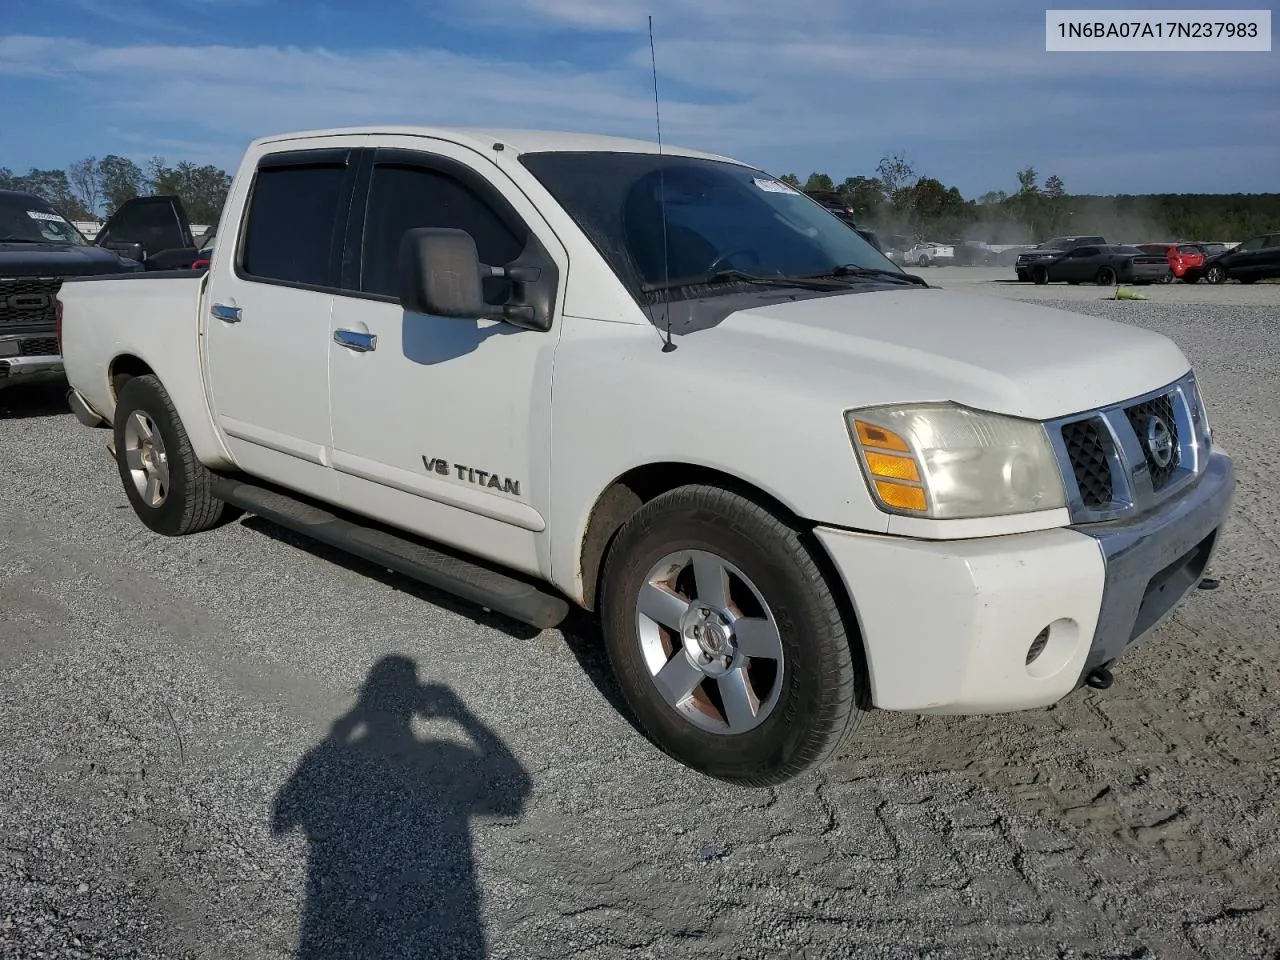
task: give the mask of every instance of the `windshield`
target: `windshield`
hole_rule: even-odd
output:
[[[84,245],[86,240],[73,225],[51,208],[47,202],[33,195],[14,193],[0,193],[0,241],[67,244]]]
[[[705,287],[681,291],[679,283],[696,284],[728,269],[759,277],[823,277],[858,267],[905,277],[904,272],[823,205],[765,172],[728,162],[652,154],[588,152],[549,152],[522,155],[521,161],[577,222],[640,303],[710,294]]]

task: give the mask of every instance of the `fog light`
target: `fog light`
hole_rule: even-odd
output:
[[[1050,629],[1047,625],[1036,637],[1033,641],[1028,650],[1026,658],[1026,666],[1032,664],[1042,653],[1047,645],[1050,634]]]

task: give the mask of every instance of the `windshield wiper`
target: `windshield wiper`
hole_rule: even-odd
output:
[[[813,277],[778,275],[758,275],[735,269],[722,270],[703,278],[681,279],[667,282],[643,284],[641,288],[644,292],[655,292],[679,287],[711,285],[740,282],[776,287],[786,287],[826,291],[834,291],[846,288],[848,283],[828,277]]]
[[[919,276],[900,271],[854,265],[844,265],[833,268],[829,273],[811,275],[812,279],[831,277],[841,278],[846,277],[861,277],[884,278],[899,282],[903,282],[928,287],[928,281]]]

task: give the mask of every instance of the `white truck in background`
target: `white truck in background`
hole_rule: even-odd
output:
[[[658,746],[693,769],[741,785],[777,784],[832,756],[867,708],[964,714],[1044,707],[1086,685],[1109,686],[1111,664],[1172,611],[1199,581],[1218,543],[1235,484],[1231,458],[1215,448],[1200,391],[1185,355],[1167,338],[1139,328],[1009,300],[954,294],[903,272],[818,203],[764,172],[726,158],[642,142],[571,134],[372,126],[267,137],[250,145],[229,192],[209,270],[67,281],[59,294],[60,335],[73,409],[84,424],[106,426],[125,493],[142,522],[161,535],[196,534],[246,510],[541,628],[556,625],[574,605],[598,613],[609,657],[629,704]]]

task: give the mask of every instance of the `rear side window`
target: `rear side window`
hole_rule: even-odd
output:
[[[464,229],[475,239],[480,262],[495,266],[504,265],[518,258],[524,247],[524,237],[474,190],[455,176],[424,166],[383,164],[374,167],[372,176],[364,233],[361,291],[386,296],[399,296],[399,255],[401,240],[407,230],[420,227]],[[497,305],[506,302],[510,294],[510,282],[499,278],[490,278],[482,281],[486,303]]]
[[[255,179],[249,204],[242,256],[241,270],[247,277],[330,288],[337,286],[334,240],[345,195],[347,169],[342,164],[270,167],[259,170]]]

